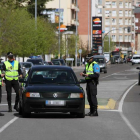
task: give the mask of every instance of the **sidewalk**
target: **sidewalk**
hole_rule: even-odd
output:
[[[97,89],[98,87],[98,92],[97,96],[98,100],[98,108],[101,109],[113,109],[117,108],[117,104],[119,101],[121,97],[128,88],[129,87],[137,81],[138,80],[117,80],[115,81],[101,81],[98,86]],[[89,108],[88,101],[87,102],[87,98],[86,96],[85,108]],[[83,88],[86,93],[86,84],[81,84],[81,85]]]

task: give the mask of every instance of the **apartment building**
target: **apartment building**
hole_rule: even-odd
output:
[[[133,4],[135,8],[134,10],[135,18],[135,51],[140,54],[140,0],[133,0]]]
[[[79,25],[79,23],[80,22],[76,21],[76,11],[80,11],[79,10],[78,6],[76,6],[76,0],[60,0],[60,20],[61,24],[62,24],[68,27],[68,28],[74,26]],[[49,11],[47,11],[48,16],[49,14],[50,20],[53,23],[58,23],[59,21],[59,0],[52,0],[54,1],[50,1],[45,4],[45,6],[47,10],[50,9],[52,9]],[[53,9],[53,12],[52,10]]]
[[[98,0],[98,12],[103,13],[99,15],[102,15],[103,21],[103,31],[105,31],[106,32],[104,34],[108,33],[111,29],[110,36],[111,37],[113,42],[115,42],[116,46],[116,48],[120,48],[124,54],[126,54],[134,48],[135,42],[135,38],[134,21],[134,16],[133,11],[132,0]],[[128,27],[131,27],[131,32],[128,32]]]
[[[98,6],[98,0],[78,0],[78,4],[80,12],[79,10],[78,15],[79,24],[78,28],[78,32],[80,39],[81,43],[81,47],[83,47],[88,50],[90,51],[92,47],[92,27],[91,22],[92,24],[92,18],[93,16],[97,16]]]

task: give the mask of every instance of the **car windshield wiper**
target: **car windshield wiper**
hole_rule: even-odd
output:
[[[34,81],[29,84],[46,84],[46,82],[38,81]]]

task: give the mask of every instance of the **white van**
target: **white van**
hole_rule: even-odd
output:
[[[140,54],[136,54],[135,56],[134,54],[131,60],[133,66],[135,64],[140,64]]]

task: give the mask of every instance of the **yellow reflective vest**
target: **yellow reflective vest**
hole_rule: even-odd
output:
[[[92,62],[89,66],[89,63],[86,64],[86,74],[94,74],[94,72],[93,65],[98,63],[94,61],[95,62]],[[87,77],[84,79],[90,79],[92,78]]]
[[[0,77],[0,85],[2,85],[2,78]],[[1,69],[0,71],[0,75],[1,75]]]
[[[5,61],[4,63],[6,67],[5,76],[6,79],[10,81],[13,80],[18,80],[18,74],[19,76],[18,72],[19,66],[19,62],[15,60],[14,61],[14,67],[12,67],[11,63],[9,61]]]

